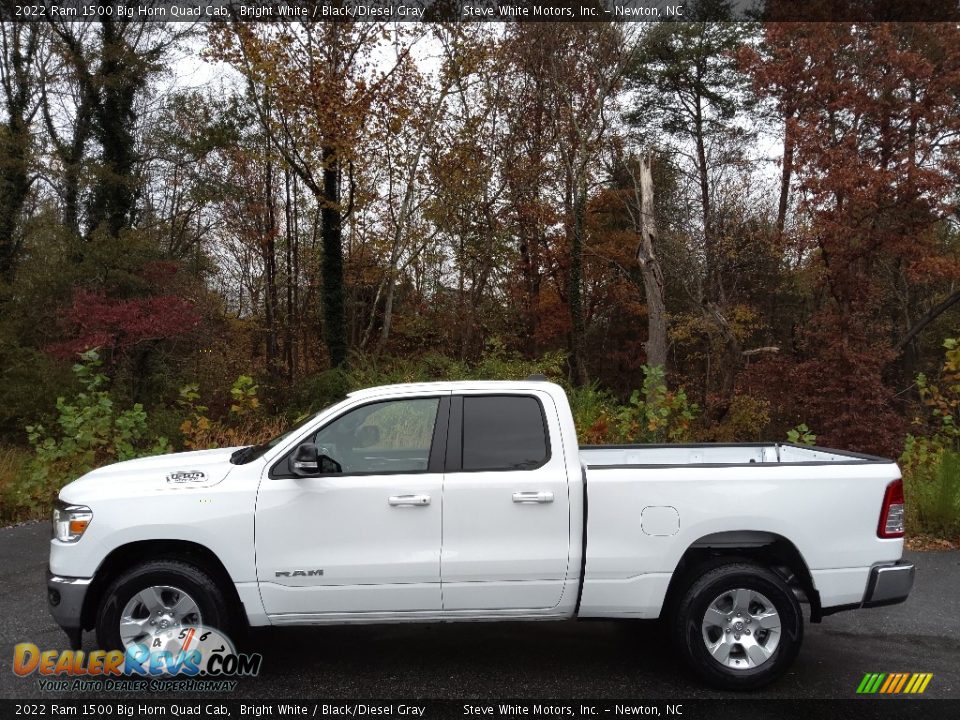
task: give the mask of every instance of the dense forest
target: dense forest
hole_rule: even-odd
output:
[[[0,519],[15,519],[39,512],[56,486],[97,464],[150,452],[257,441],[360,384],[453,377],[515,378],[537,370],[568,386],[582,438],[592,441],[746,441],[791,439],[902,458],[914,496],[929,498],[912,521],[930,532],[960,534],[960,26],[944,23],[377,24],[163,24],[103,19],[89,22],[3,23],[0,102]]]

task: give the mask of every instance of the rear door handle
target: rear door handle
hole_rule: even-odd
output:
[[[429,505],[431,501],[431,496],[424,494],[411,494],[407,495],[403,495],[389,496],[388,501],[389,505],[396,507],[401,506],[425,506]]]
[[[547,491],[533,491],[531,492],[517,492],[513,493],[512,498],[514,503],[552,503],[554,499],[554,493]]]

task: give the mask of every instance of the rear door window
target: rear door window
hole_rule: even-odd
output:
[[[540,402],[535,397],[515,395],[493,396],[463,396],[463,444],[462,467],[463,471],[481,471],[534,469],[543,465],[549,459],[549,445],[544,413]]]

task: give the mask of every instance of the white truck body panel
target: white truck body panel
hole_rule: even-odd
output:
[[[550,458],[542,467],[521,473],[499,471],[447,473],[444,478],[443,501],[444,522],[442,550],[443,586],[443,609],[448,610],[509,610],[550,611],[560,604],[570,567],[570,509],[567,459],[561,447],[551,448]],[[533,392],[544,403],[548,433],[551,438],[561,437],[558,415],[549,394],[538,390]],[[552,501],[548,503],[514,503],[511,496],[516,492],[551,493]],[[580,466],[574,465],[571,471],[577,475]],[[464,394],[477,394],[476,389]]]
[[[775,534],[793,542],[807,564],[825,608],[860,601],[872,564],[900,559],[903,539],[879,539],[875,533],[885,486],[900,476],[895,464],[845,464],[813,466],[804,465],[708,467],[683,467],[587,468],[589,505],[586,574],[579,614],[586,616],[658,617],[669,580],[685,550],[710,534],[743,530]],[[636,518],[636,508],[674,508],[680,520],[675,534],[653,536]],[[593,451],[583,451],[589,462],[595,457]]]

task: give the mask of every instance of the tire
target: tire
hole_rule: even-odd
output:
[[[99,649],[124,649],[128,644],[121,636],[120,621],[124,612],[133,608],[133,615],[149,621],[152,614],[139,598],[156,596],[160,598],[162,617],[170,623],[181,622],[183,626],[199,624],[217,629],[229,635],[231,614],[227,600],[211,575],[204,569],[186,561],[161,559],[146,562],[122,573],[108,586],[101,599],[98,609],[96,632]],[[186,615],[174,612],[181,598]],[[143,630],[150,630],[148,621]]]
[[[672,617],[671,628],[675,646],[692,670],[711,686],[727,690],[747,690],[761,687],[782,675],[794,661],[803,641],[803,618],[799,603],[793,592],[780,576],[766,568],[752,563],[738,562],[714,567],[693,580],[683,594]]]

